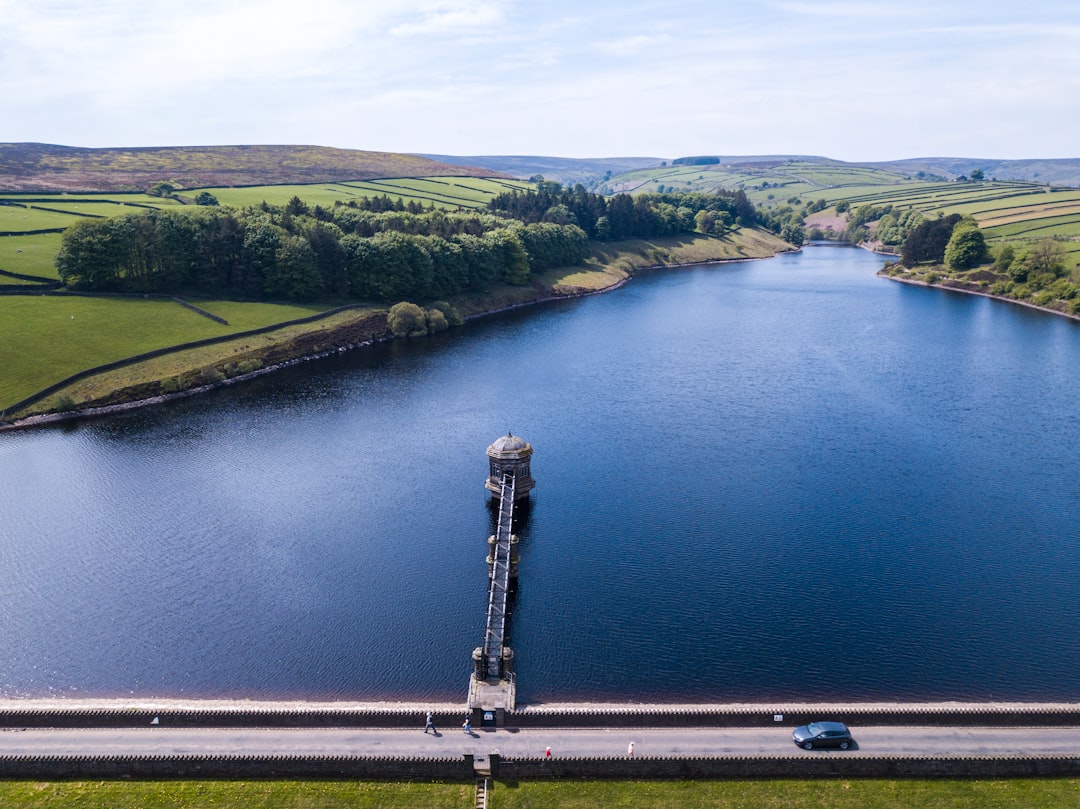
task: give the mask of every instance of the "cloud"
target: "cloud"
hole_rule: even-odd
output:
[[[593,48],[607,54],[617,56],[626,56],[638,53],[650,46],[657,44],[658,39],[650,36],[638,35],[614,41],[602,41],[593,43]]]
[[[418,20],[411,20],[393,25],[389,30],[390,34],[397,37],[430,36],[442,36],[489,31],[504,22],[504,13],[501,7],[490,3],[480,2],[463,3],[437,3],[417,10]]]
[[[833,0],[703,4],[689,0],[642,0],[528,3],[523,0],[328,0],[306,5],[290,0],[185,0],[184,4],[121,0],[0,0],[0,108],[5,110],[4,138],[84,145],[304,142],[346,147],[450,153],[644,154],[814,152],[839,157],[894,157],[946,151],[981,153],[1022,131],[1022,149],[1036,156],[1069,156],[1076,150],[1064,133],[1075,131],[1080,113],[1070,101],[1080,93],[1080,9],[1034,0],[1021,7],[994,0],[945,4],[914,0],[899,6]],[[898,114],[917,126],[895,126]]]

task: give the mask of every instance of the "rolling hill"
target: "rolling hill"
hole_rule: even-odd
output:
[[[605,177],[639,169],[660,166],[664,158],[646,157],[573,158],[546,156],[457,156],[426,154],[422,157],[455,165],[474,166],[506,174],[519,179],[526,179],[539,174],[547,180],[567,185],[582,184],[588,186]]]
[[[447,176],[497,177],[506,175],[484,167],[448,165],[415,155],[306,146],[281,146],[273,145],[178,147],[88,148],[32,143],[0,143],[0,191],[67,192],[101,192],[142,191],[157,182],[169,181],[183,188],[264,185],[366,180],[384,178]]]

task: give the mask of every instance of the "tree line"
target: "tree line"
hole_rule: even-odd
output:
[[[663,193],[619,194],[609,197],[589,192],[580,183],[568,189],[558,183],[540,180],[535,191],[501,193],[488,202],[488,209],[527,223],[547,223],[579,226],[591,240],[613,241],[636,238],[645,239],[695,232],[718,235],[735,226],[750,227],[759,224],[758,212],[742,190],[712,193],[676,192]]]
[[[743,192],[619,195],[608,197],[542,180],[535,191],[499,193],[484,209],[452,212],[380,196],[328,207],[309,206],[296,196],[283,206],[263,205],[237,209],[210,205],[184,210],[150,210],[115,218],[80,221],[65,231],[57,260],[59,274],[69,289],[145,293],[182,293],[255,300],[362,299],[384,301],[439,299],[468,291],[483,292],[496,283],[527,284],[534,272],[581,263],[590,254],[588,241],[651,238],[692,232],[719,235],[734,227],[759,225],[758,213]]]
[[[499,281],[525,285],[532,273],[549,267],[579,264],[589,253],[586,235],[578,226],[516,221],[487,212],[445,212],[441,210],[377,205],[310,209],[296,197],[283,207],[265,205],[240,209],[206,207],[195,210],[152,210],[110,219],[80,221],[65,231],[56,263],[61,277],[72,290],[187,293],[247,299],[313,300],[319,298],[355,298],[387,301],[440,298],[467,291],[483,291]]]

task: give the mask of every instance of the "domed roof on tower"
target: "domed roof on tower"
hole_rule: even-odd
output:
[[[486,449],[489,460],[489,476],[484,486],[497,497],[501,497],[503,483],[507,475],[514,477],[514,500],[525,499],[536,485],[530,470],[533,448],[529,442],[509,432],[504,436],[498,438]]]
[[[492,443],[490,449],[497,452],[518,451],[528,448],[529,444],[523,439],[508,432],[508,434],[497,439]]]

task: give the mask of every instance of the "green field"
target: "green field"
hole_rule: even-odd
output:
[[[269,304],[209,303],[200,306],[229,320],[230,326],[223,326],[170,300],[110,297],[24,296],[0,296],[0,410],[79,371],[163,347],[237,332],[307,316],[319,310],[306,307]]]
[[[782,205],[800,206],[823,199],[831,209],[843,201],[852,209],[865,205],[877,208],[916,209],[928,218],[956,213],[974,217],[992,242],[1015,241],[1019,247],[1046,237],[1075,241],[1080,240],[1080,190],[1069,187],[1052,187],[1031,182],[1011,181],[962,182],[950,181],[925,181],[890,171],[792,160],[778,163],[755,165],[664,167],[630,172],[610,179],[609,187],[634,193],[679,190],[743,189],[755,204],[766,209]],[[1072,267],[1078,266],[1080,253],[1068,248],[1066,252]]]
[[[167,300],[118,297],[0,296],[0,410],[77,372],[159,348],[244,331],[294,319],[328,308],[212,301],[198,305],[230,322],[225,327]],[[20,235],[0,236],[0,270],[58,280],[55,261],[63,236],[59,232],[26,234],[30,231],[65,228],[85,217],[117,216],[149,208],[172,207],[197,211],[196,206],[144,194],[0,194],[0,232],[15,232]],[[212,189],[221,202],[229,205],[286,204],[293,196],[324,206],[359,198],[386,195],[445,208],[476,208],[507,189],[531,187],[528,182],[464,177],[443,177],[338,183]],[[0,284],[29,286],[33,283],[0,275]],[[184,197],[193,199],[196,192],[184,191]]]
[[[412,201],[447,209],[480,207],[495,195],[514,188],[525,189],[532,187],[530,183],[523,181],[459,177],[437,177],[433,178],[406,178],[349,182],[225,188],[186,189],[182,194],[193,199],[200,191],[207,191],[215,196],[221,204],[237,207],[257,205],[263,202],[277,206],[285,205],[293,196],[298,197],[311,205],[331,206],[338,202],[346,203],[351,200],[385,195],[395,200],[400,198],[406,203]]]
[[[662,186],[665,191],[676,190],[712,192],[719,190],[743,190],[756,205],[780,204],[793,197],[837,199],[911,182],[921,183],[898,173],[876,169],[796,160],[779,162],[764,160],[760,163],[741,163],[730,165],[671,166],[639,170],[618,175],[603,183],[599,190],[605,193],[637,193],[656,192]]]
[[[79,214],[66,213],[54,211],[24,205],[6,204],[0,207],[0,233],[23,232],[50,229],[62,229],[68,227],[80,218]]]
[[[1048,237],[1074,241],[1080,240],[1080,189],[1019,181],[964,182],[920,179],[890,170],[801,160],[763,161],[759,163],[738,163],[731,165],[668,166],[632,171],[612,177],[599,187],[604,192],[646,193],[688,191],[743,190],[755,205],[766,210],[786,205],[798,208],[823,199],[835,217],[835,206],[842,201],[852,209],[862,206],[917,210],[927,217],[957,213],[974,217],[992,243],[1014,241],[1021,250],[1030,243]],[[1080,266],[1080,253],[1067,248],[1066,255],[1073,268]],[[845,227],[840,216],[839,230]]]
[[[62,234],[58,233],[0,237],[0,270],[16,273],[55,279],[59,278],[55,265],[55,258],[60,246]]]
[[[493,782],[487,797],[490,809],[687,809],[897,809],[1058,809],[1080,805],[1080,781],[1073,779],[1017,780],[905,780],[901,781],[822,779],[811,781],[608,781]],[[195,809],[242,806],[248,809],[471,809],[474,805],[474,783],[420,783],[312,781],[266,781],[52,782],[0,781],[0,804],[11,809],[101,809]]]
[[[0,270],[58,280],[55,259],[62,237],[59,232],[26,234],[30,231],[64,229],[84,217],[109,217],[135,213],[148,208],[176,208],[196,210],[195,206],[176,199],[156,197],[138,193],[92,194],[26,194],[0,193],[0,233],[11,232],[19,235],[0,236]],[[332,206],[337,202],[384,195],[448,209],[481,207],[497,194],[512,189],[527,189],[532,185],[525,181],[460,177],[381,180],[346,183],[264,186],[208,189],[225,205],[240,207],[266,203],[283,207],[295,195],[312,205]],[[182,191],[182,198],[192,202],[200,189]],[[24,282],[0,277],[0,283],[19,284]]]
[[[80,219],[124,215],[151,207],[170,207],[180,205],[178,201],[136,194],[90,195],[48,194],[0,194],[0,233],[16,233],[20,235],[0,236],[0,270],[58,280],[59,276],[55,266],[55,256],[59,250],[62,236],[60,232],[26,234],[29,231],[65,229]],[[0,278],[0,283],[20,283],[16,280]]]

